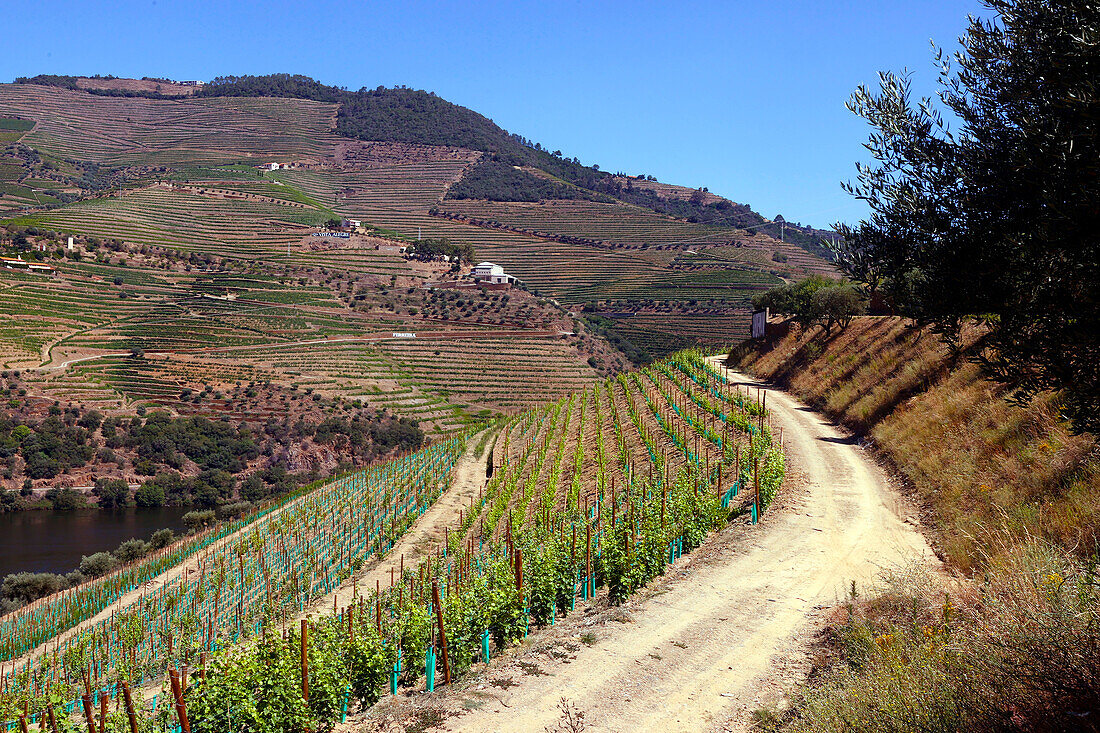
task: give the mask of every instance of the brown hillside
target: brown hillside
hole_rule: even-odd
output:
[[[848,329],[826,340],[818,328],[805,333],[788,322],[772,325],[776,332],[760,347],[743,346],[735,355],[735,366],[778,382],[806,401],[870,438],[911,483],[924,508],[944,558],[962,570],[970,570],[992,543],[992,536],[1001,526],[1020,536],[1030,532],[1083,555],[1096,551],[1100,537],[1100,464],[1093,436],[1074,436],[1058,415],[1057,399],[1043,394],[1024,409],[1008,402],[1003,388],[982,378],[979,367],[967,359],[980,345],[981,330],[972,327],[964,334],[963,355],[954,361],[936,335],[897,318],[869,317],[856,319]]]
[[[614,181],[625,187],[628,183],[635,188],[654,191],[660,198],[688,200],[697,193],[701,194],[703,204],[712,204],[726,199],[716,194],[687,187],[655,181],[641,180],[633,177],[623,176],[616,176]]]
[[[112,90],[127,92],[156,93],[168,96],[192,96],[198,87],[146,79],[128,79],[124,78],[108,79],[100,79],[79,77],[76,81],[77,87],[81,89]]]

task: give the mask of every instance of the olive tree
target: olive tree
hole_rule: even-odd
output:
[[[937,98],[913,99],[909,76],[882,72],[877,90],[859,86],[848,105],[873,128],[867,145],[874,162],[857,166],[858,179],[845,187],[870,206],[870,217],[854,226],[837,225],[843,239],[836,249],[839,262],[851,277],[880,292],[901,313],[936,327],[953,344],[964,320],[980,319],[990,331],[978,359],[991,377],[1009,386],[1014,400],[1024,403],[1041,390],[1061,391],[1065,414],[1080,432],[1100,429],[1100,94],[1100,4],[1062,0],[984,0],[992,18],[971,18],[957,54],[936,51],[940,88]]]

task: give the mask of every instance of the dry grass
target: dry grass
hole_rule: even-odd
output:
[[[821,668],[815,680],[801,690],[788,711],[758,711],[758,728],[817,731],[1100,730],[1100,633],[1095,568],[1043,542],[1000,535],[986,563],[991,568],[982,581],[946,592],[941,578],[921,569],[893,574],[868,603],[853,597],[829,632],[835,659]]]
[[[1073,435],[1058,414],[1056,397],[1043,394],[1024,409],[1007,402],[1000,386],[985,380],[968,357],[980,346],[981,331],[973,327],[964,332],[961,355],[954,359],[936,335],[897,318],[869,317],[856,319],[849,328],[825,341],[819,329],[805,333],[785,326],[765,347],[735,355],[737,367],[781,383],[799,397],[856,430],[872,436],[882,451],[913,484],[946,561],[967,573],[980,568],[995,540],[988,528],[1007,528],[1015,537],[1030,533],[1083,557],[1096,553],[1100,539],[1100,466],[1094,437]]]

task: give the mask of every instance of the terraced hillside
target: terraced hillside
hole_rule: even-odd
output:
[[[16,223],[105,238],[116,238],[137,244],[171,247],[184,251],[249,259],[284,255],[288,244],[297,243],[310,226],[320,224],[326,217],[323,211],[248,199],[232,200],[161,186],[151,186],[119,196],[84,200],[61,208],[17,219]]]
[[[289,105],[285,100],[262,98],[225,98],[164,100],[140,98],[103,97],[76,91],[26,84],[0,84],[0,115],[36,120],[35,129],[23,137],[22,142],[55,159],[85,161],[112,166],[154,166],[236,162],[243,159],[268,160],[320,159],[330,155],[340,139],[329,132],[337,108],[333,105],[299,99]]]
[[[0,367],[23,371],[21,400],[82,404],[112,415],[142,406],[166,408],[178,414],[212,414],[253,423],[266,406],[225,405],[213,394],[232,393],[243,384],[269,383],[304,390],[320,397],[353,401],[419,420],[428,432],[451,432],[473,420],[534,405],[578,387],[621,362],[608,346],[546,301],[520,291],[504,293],[472,289],[426,288],[424,283],[446,275],[447,264],[414,263],[390,253],[393,272],[365,274],[344,269],[262,264],[252,260],[184,254],[168,246],[114,244],[97,246],[90,237],[78,240],[76,253],[53,261],[53,277],[0,269]],[[187,395],[210,395],[201,405]]]
[[[573,200],[541,201],[537,203],[480,201],[474,200],[446,200],[440,210],[471,218],[498,222],[514,228],[535,232],[561,234],[620,245],[689,245],[726,244],[743,233],[725,228],[701,226],[656,213],[638,206]]]
[[[26,188],[31,169],[80,198],[69,203],[16,194],[0,247],[54,263],[58,274],[48,278],[17,271],[0,270],[0,364],[30,371],[31,396],[68,403],[83,398],[117,411],[146,404],[193,415],[196,405],[178,399],[186,390],[233,387],[244,380],[298,386],[328,397],[363,401],[423,420],[431,431],[451,431],[478,417],[513,411],[556,397],[594,377],[695,344],[722,346],[744,335],[750,295],[790,277],[829,267],[799,249],[726,227],[703,226],[630,204],[575,200],[519,204],[447,199],[448,189],[486,159],[485,153],[438,140],[428,144],[399,140],[354,140],[335,134],[343,109],[332,101],[245,96],[109,97],[35,84],[0,85],[0,126],[18,147],[0,172]],[[528,290],[503,296],[475,288],[452,263],[411,261],[401,248],[422,238],[472,246],[477,259],[498,262]],[[332,219],[360,219],[363,229],[343,238],[322,235]],[[76,238],[76,252],[63,251],[68,236]],[[260,170],[269,161],[285,164],[280,170]],[[144,352],[141,364],[127,354]]]
[[[762,237],[741,236],[740,247],[727,245],[731,231],[697,226],[636,207],[582,202],[549,202],[533,205],[495,204],[491,206],[539,208],[552,212],[544,222],[553,236],[564,234],[620,238],[615,247],[597,246],[539,236],[535,233],[485,227],[428,213],[436,209],[469,202],[437,202],[462,169],[461,165],[440,163],[435,165],[396,166],[370,172],[290,171],[277,173],[280,180],[299,188],[343,215],[360,218],[410,239],[420,236],[473,244],[479,259],[496,262],[535,291],[570,306],[601,300],[622,301],[626,306],[641,300],[683,304],[704,300],[724,312],[724,319],[711,319],[711,333],[718,322],[734,328],[717,339],[697,338],[690,313],[652,323],[650,328],[664,329],[663,334],[651,334],[620,328],[617,333],[634,341],[655,356],[697,343],[722,344],[747,334],[747,310],[752,294],[780,282],[774,271],[787,275],[830,269],[828,265],[799,249]],[[708,251],[708,240],[723,254],[700,263],[689,260],[701,251]],[[775,251],[790,251],[793,259],[781,264],[773,259]],[[724,255],[731,250],[746,253],[742,260]],[[330,252],[330,263],[346,257]],[[649,231],[638,244],[638,233]],[[684,238],[701,242],[689,246]]]

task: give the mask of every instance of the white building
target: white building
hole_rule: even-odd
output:
[[[504,285],[509,284],[515,281],[514,277],[506,274],[502,266],[489,262],[482,262],[475,267],[472,274],[475,280],[488,280],[491,284],[498,285]]]
[[[472,274],[475,279],[488,279],[495,275],[504,275],[504,270],[502,266],[489,262],[482,262],[475,266]]]
[[[346,228],[355,230],[361,226],[361,220],[347,218],[343,220],[343,227]]]

